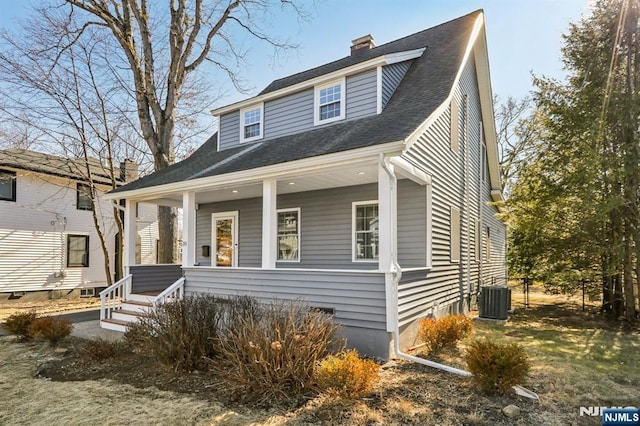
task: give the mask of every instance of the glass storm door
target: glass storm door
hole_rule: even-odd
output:
[[[238,212],[226,212],[224,213],[214,213],[212,216],[212,222],[213,238],[212,245],[214,248],[214,253],[213,266],[220,267],[237,267],[237,220]]]

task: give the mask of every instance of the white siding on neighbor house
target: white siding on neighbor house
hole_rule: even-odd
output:
[[[314,128],[314,89],[310,88],[284,97],[264,102],[264,137],[255,142],[303,132]],[[377,102],[377,78],[376,69],[346,77],[346,120],[356,119],[376,114]],[[240,143],[240,116],[239,111],[223,114],[220,118],[219,149],[222,150],[237,147]],[[326,125],[343,122],[341,120]]]
[[[91,211],[76,210],[76,183],[67,179],[60,178],[21,171],[17,171],[16,202],[0,201],[0,292],[70,289],[81,287],[104,287],[107,281],[104,270],[104,257],[94,225]],[[66,267],[67,238],[68,234],[89,235],[89,267]],[[106,235],[106,243],[109,250],[113,254],[115,242],[115,222],[112,218],[112,209],[109,202],[98,199],[98,206],[104,219],[102,225]],[[60,271],[64,273],[64,277],[59,276]]]
[[[409,59],[409,61],[400,62],[395,64],[389,65],[382,67],[382,109],[386,106],[399,84],[411,65],[413,61]]]
[[[158,233],[157,206],[152,204],[140,203],[138,205],[137,230],[140,244],[137,248],[137,256],[136,260],[137,264],[145,265],[157,263],[157,247]]]
[[[277,268],[344,269],[375,270],[378,266],[377,262],[352,262],[352,202],[377,200],[377,184],[355,186],[279,195],[277,201],[277,209],[300,208],[300,262],[277,262]],[[201,204],[197,212],[196,234],[197,238],[196,252],[199,264],[205,266],[211,265],[211,257],[203,258],[201,247],[205,245],[211,245],[211,213],[218,212],[239,211],[239,224],[238,229],[239,241],[238,250],[240,267],[259,267],[261,263],[261,230],[262,200],[257,198],[209,204]],[[425,187],[403,178],[398,185],[398,241],[399,261],[402,267],[424,267],[426,263],[426,196]]]
[[[462,74],[459,86],[455,89],[454,100],[459,103],[461,115],[467,113],[463,95],[468,97],[468,113],[466,119],[460,116],[459,125],[459,149],[457,153],[452,152],[450,137],[450,108],[443,112],[419,138],[418,142],[405,155],[406,159],[424,168],[432,176],[433,218],[433,268],[426,273],[404,273],[399,289],[400,323],[406,324],[423,315],[463,310],[467,309],[471,290],[476,290],[481,276],[485,283],[493,277],[505,277],[504,250],[505,227],[495,216],[496,208],[487,204],[490,200],[490,189],[487,183],[480,186],[480,137],[479,124],[482,119],[473,57],[471,57]],[[475,260],[475,221],[481,217],[483,227],[490,226],[494,257],[491,263],[484,261],[484,247],[480,263]],[[451,208],[459,209],[461,218],[460,237],[460,262],[451,262],[450,257],[451,244],[450,217]]]
[[[222,296],[248,295],[264,302],[270,302],[274,300],[300,300],[313,307],[334,309],[336,321],[346,326],[359,327],[384,331],[386,326],[385,293],[384,274],[375,272],[354,271],[350,272],[331,271],[265,270],[245,268],[237,269],[204,267],[184,268],[186,294],[210,293]]]

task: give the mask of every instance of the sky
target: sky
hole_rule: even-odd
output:
[[[266,22],[266,30],[300,46],[275,60],[269,46],[247,39],[244,46],[248,49],[247,62],[242,69],[242,77],[253,89],[246,93],[238,93],[229,82],[225,87],[225,94],[215,106],[222,106],[255,95],[272,81],[349,55],[351,40],[367,34],[373,35],[376,46],[439,24],[482,8],[485,14],[491,76],[493,92],[503,98],[510,96],[522,98],[532,91],[531,73],[562,79],[564,75],[561,60],[562,33],[566,33],[570,22],[577,22],[582,15],[588,14],[588,0],[329,0],[301,1],[311,13],[310,20],[301,23],[291,14],[274,12],[270,21]],[[29,1],[0,0],[0,28],[15,29],[20,21],[29,17]]]

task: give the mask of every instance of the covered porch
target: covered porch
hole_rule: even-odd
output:
[[[429,267],[430,178],[401,157],[399,152],[381,154],[379,150],[368,155],[361,153],[345,153],[340,161],[328,162],[317,157],[293,166],[288,164],[206,178],[174,184],[174,188],[150,188],[126,199],[125,222],[125,265],[133,284],[123,289],[122,297],[126,299],[138,291],[135,284],[158,274],[153,270],[167,265],[138,267],[133,253],[127,249],[135,239],[135,211],[137,202],[182,207],[182,277],[173,283],[162,283],[175,292],[177,282],[180,295],[211,293],[219,295],[249,295],[265,301],[276,299],[299,299],[311,307],[331,313],[343,326],[350,342],[372,354],[389,354],[389,338],[397,313],[397,304],[389,300],[393,294],[391,288],[401,268],[409,270],[425,270]],[[398,213],[398,201],[410,208]],[[402,243],[398,244],[399,223]]]

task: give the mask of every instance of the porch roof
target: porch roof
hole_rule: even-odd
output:
[[[449,96],[462,62],[477,19],[483,11],[477,11],[454,20],[375,48],[381,52],[393,45],[405,50],[427,47],[426,52],[415,60],[387,105],[380,114],[355,120],[350,120],[321,127],[300,133],[261,141],[217,152],[217,134],[215,134],[187,159],[114,190],[113,194],[201,178],[248,170],[388,143],[406,140]],[[265,91],[273,90],[273,85],[294,84],[301,78],[311,78],[319,72],[328,72],[336,68],[352,65],[347,58],[274,82]]]

